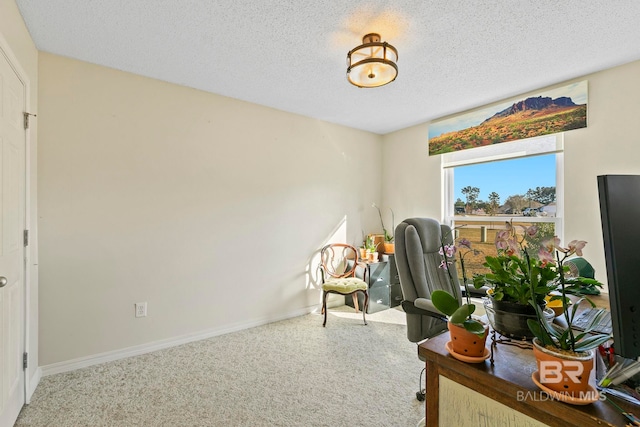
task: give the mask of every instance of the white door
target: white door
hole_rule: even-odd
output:
[[[25,136],[23,113],[25,107],[24,86],[0,49],[0,246],[0,410],[0,427],[13,425],[25,400],[25,379],[22,367],[22,357],[24,350],[24,252],[23,233],[25,220]]]

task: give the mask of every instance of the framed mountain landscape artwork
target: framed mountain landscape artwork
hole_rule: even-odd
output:
[[[586,80],[558,88],[542,91],[532,96],[523,96],[448,118],[432,122],[429,126],[429,155],[433,155],[528,138],[587,127],[587,103],[588,95]]]

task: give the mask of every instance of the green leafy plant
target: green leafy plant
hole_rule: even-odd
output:
[[[375,252],[376,251],[379,244],[375,244],[374,241],[374,237],[370,235],[371,236],[367,236],[365,243],[365,249],[371,253]]]
[[[374,203],[373,202],[372,207],[376,208],[379,214],[379,215],[384,236],[384,241],[388,243],[392,243],[394,241],[394,237],[385,227],[380,208]],[[392,226],[391,230],[393,231],[394,229],[394,213],[392,209],[390,208],[392,219]]]
[[[463,327],[466,330],[481,337],[485,336],[486,330],[485,325],[471,316],[477,307],[470,300],[469,292],[465,292],[466,298],[466,302],[462,305],[456,298],[446,291],[442,290],[436,290],[431,293],[431,299],[434,306],[440,311],[447,316],[452,324]],[[447,271],[448,277],[452,286],[457,286],[451,271],[456,260],[456,254],[458,255],[457,259],[460,263],[463,279],[463,283],[467,283],[464,259],[470,253],[477,254],[480,252],[471,248],[471,244],[468,239],[463,238],[459,240],[458,244],[444,244],[444,237],[441,243],[440,253],[443,258],[440,267]]]
[[[528,227],[522,226],[522,237],[518,233],[516,228],[511,222],[507,222],[505,229],[497,233],[495,243],[498,252],[498,256],[486,256],[484,266],[489,269],[490,273],[473,275],[474,287],[479,288],[486,285],[493,289],[492,296],[495,300],[510,302],[527,305],[532,296],[538,305],[543,305],[546,296],[557,287],[558,274],[555,265],[549,264],[529,255],[526,241],[538,235],[538,228],[535,224]]]
[[[431,297],[433,303],[436,308],[444,314],[448,316],[450,323],[463,327],[468,331],[482,337],[485,335],[485,326],[477,320],[473,319],[471,315],[475,312],[476,305],[467,303],[460,305],[457,299],[447,292],[443,290],[436,290],[432,292]]]
[[[611,334],[592,333],[594,329],[606,314],[606,309],[599,309],[591,321],[582,332],[576,332],[572,327],[578,308],[583,301],[587,301],[594,308],[594,303],[586,297],[582,297],[570,308],[567,296],[567,290],[571,287],[575,288],[585,282],[592,284],[595,280],[580,277],[566,278],[565,274],[569,269],[563,264],[567,258],[575,254],[582,257],[582,248],[586,245],[585,241],[574,240],[569,243],[567,248],[561,247],[559,238],[554,237],[544,243],[539,252],[541,262],[555,266],[558,276],[560,295],[553,296],[552,300],[561,298],[564,312],[564,318],[568,327],[563,327],[552,322],[543,316],[541,308],[535,302],[535,293],[531,293],[530,303],[536,310],[537,320],[528,319],[527,323],[529,328],[544,347],[550,347],[566,351],[581,352],[594,349],[611,339]]]

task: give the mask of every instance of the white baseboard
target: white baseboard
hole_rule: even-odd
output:
[[[316,304],[308,307],[296,310],[280,316],[269,316],[245,322],[241,322],[221,327],[157,341],[93,355],[55,363],[39,367],[37,371],[38,375],[37,381],[42,377],[75,370],[99,364],[113,361],[148,353],[163,349],[234,332],[307,314],[315,311],[318,307]],[[32,388],[35,390],[36,382]]]
[[[30,379],[28,384],[29,386],[27,390],[26,391],[26,395],[25,402],[26,404],[30,403],[32,397],[42,377],[42,370],[39,366],[35,371],[33,375]]]

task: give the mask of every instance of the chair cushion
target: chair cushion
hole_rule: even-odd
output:
[[[367,284],[362,280],[358,278],[351,277],[349,278],[332,278],[328,280],[321,286],[324,291],[333,291],[345,294],[348,294],[358,290],[367,290]]]

